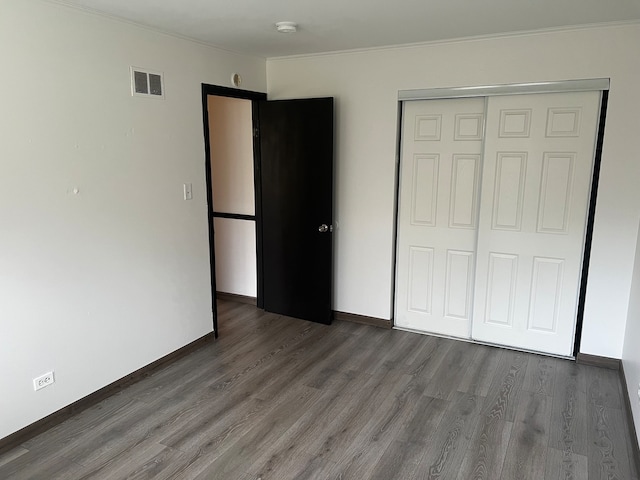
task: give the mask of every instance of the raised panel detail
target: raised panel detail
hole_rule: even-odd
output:
[[[465,155],[460,154],[453,155],[451,182],[451,197],[449,217],[449,226],[453,228],[475,228],[476,224],[477,194],[478,177],[479,171],[480,155],[472,154]]]
[[[441,125],[442,115],[419,115],[415,117],[415,130],[414,141],[439,141],[441,138]]]
[[[546,136],[549,137],[575,137],[579,136],[580,128],[581,110],[580,106],[575,108],[549,108],[547,117]]]
[[[499,230],[514,230],[519,231],[521,226],[524,192],[524,184],[526,172],[527,152],[499,152],[497,156],[492,218],[492,228]]]
[[[474,256],[473,252],[463,251],[447,250],[447,264],[445,294],[445,316],[463,319],[468,319],[469,315],[472,285],[472,269]]]
[[[482,140],[483,136],[483,114],[455,114],[455,121],[454,140]]]
[[[489,255],[489,264],[487,284],[487,296],[486,303],[485,322],[495,324],[507,326],[511,326],[513,319],[513,310],[516,287],[516,283],[518,256],[512,254],[494,253],[492,251]]]
[[[524,109],[516,110],[506,109],[500,111],[500,118],[499,137],[506,138],[513,137],[526,138],[530,136],[530,129],[532,109]]]
[[[533,273],[531,287],[531,296],[530,309],[528,323],[528,328],[532,330],[555,333],[557,329],[559,308],[562,282],[564,261],[560,259],[536,257],[534,257],[533,264]]]
[[[433,267],[434,250],[432,248],[409,246],[409,253],[408,310],[425,314],[431,314],[432,310]]]
[[[572,193],[574,164],[575,166],[576,153],[552,153],[546,152],[543,158],[541,182],[541,190],[539,200],[537,230],[542,233],[567,233]]]
[[[438,175],[439,155],[435,154],[430,154],[426,155],[415,155],[414,160],[411,219],[411,223],[415,225],[431,226],[435,226],[436,222],[436,215],[438,184]]]

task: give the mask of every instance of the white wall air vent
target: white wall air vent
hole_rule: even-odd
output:
[[[164,89],[163,74],[160,72],[153,72],[148,70],[135,67],[131,67],[131,90],[133,96],[140,96],[156,98],[164,98]]]

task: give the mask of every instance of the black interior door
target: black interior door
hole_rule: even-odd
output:
[[[263,290],[264,310],[271,312],[327,324],[331,322],[332,276],[333,122],[333,98],[265,101],[259,102],[260,145],[261,167]]]

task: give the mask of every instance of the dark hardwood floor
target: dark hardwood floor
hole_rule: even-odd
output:
[[[325,326],[265,313],[250,305],[220,301],[220,339],[1,456],[0,479],[206,479],[243,480],[332,479],[553,480],[637,479],[618,372],[541,356],[345,322]]]

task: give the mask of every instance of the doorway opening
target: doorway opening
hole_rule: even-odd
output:
[[[260,148],[257,121],[258,102],[266,99],[267,94],[218,86],[202,84],[203,121],[205,148],[205,166],[211,274],[213,325],[215,338],[219,335],[217,305],[219,295],[263,307],[262,245],[262,203],[260,173]]]
[[[217,299],[224,294],[229,298],[255,304],[259,308],[270,312],[321,323],[330,323],[332,318],[331,300],[332,294],[333,138],[333,98],[296,99],[267,101],[266,94],[203,84],[202,95],[211,274],[213,323],[215,338],[218,334]]]

